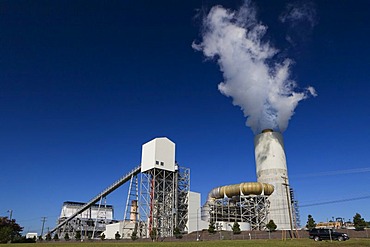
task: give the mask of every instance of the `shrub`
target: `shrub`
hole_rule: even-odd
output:
[[[53,240],[55,241],[59,241],[59,237],[58,234],[54,234]]]
[[[267,229],[271,232],[276,230],[277,226],[274,222],[273,220],[270,220],[266,226]]]
[[[117,231],[115,235],[115,239],[118,240],[122,237],[121,236],[118,231]]]
[[[208,232],[212,234],[216,232],[215,229],[215,224],[212,220],[209,225]]]
[[[183,237],[181,232],[179,228],[177,226],[174,230],[174,232],[173,232],[176,239],[181,239]]]
[[[240,224],[239,226],[238,222],[235,221],[232,228],[233,234],[240,234],[241,233]]]

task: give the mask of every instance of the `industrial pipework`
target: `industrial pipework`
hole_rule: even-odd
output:
[[[269,206],[268,198],[274,191],[274,186],[270,184],[257,182],[246,182],[243,183],[221,186],[213,188],[209,193],[206,203],[203,206],[201,212],[201,220],[208,222],[224,222],[229,223],[237,221],[242,223],[248,224],[250,229],[263,229],[265,225]]]
[[[253,182],[248,182],[246,183],[242,183],[230,185],[221,186],[214,188],[209,192],[207,201],[224,198],[225,197],[231,198],[235,196],[246,195],[264,195],[268,196],[272,194],[274,190],[274,186],[270,184],[265,183]]]

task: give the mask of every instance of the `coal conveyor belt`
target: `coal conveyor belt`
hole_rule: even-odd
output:
[[[54,228],[49,232],[51,233],[55,232],[58,229],[63,226],[74,218],[79,214],[89,208],[94,204],[100,200],[102,198],[106,196],[112,192],[131,179],[131,177],[136,175],[140,173],[141,168],[140,164],[139,166],[135,168],[126,174],[110,186],[100,193],[79,209],[72,215],[71,216],[60,223]]]

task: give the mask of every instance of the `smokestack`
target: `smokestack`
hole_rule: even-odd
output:
[[[136,223],[137,221],[137,213],[138,207],[137,200],[132,200],[131,206],[130,217],[130,222],[132,223]]]
[[[290,221],[291,209],[287,199],[291,195],[287,195],[286,184],[289,184],[288,177],[285,152],[284,151],[283,137],[279,132],[275,132],[271,129],[265,129],[254,138],[257,179],[258,182],[272,184],[275,188],[275,190],[269,198],[270,202],[270,206],[268,220],[273,220],[279,229],[291,229]]]

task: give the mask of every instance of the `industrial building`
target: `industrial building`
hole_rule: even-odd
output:
[[[184,233],[188,233],[208,228],[211,222],[215,223],[217,230],[231,230],[231,225],[235,222],[239,223],[241,230],[264,230],[267,223],[271,218],[277,224],[279,229],[290,229],[295,213],[292,201],[292,191],[289,187],[284,148],[281,134],[267,129],[255,137],[255,146],[257,182],[250,182],[228,185],[218,185],[211,189],[203,206],[201,206],[201,194],[190,191],[190,169],[180,166],[176,161],[175,155],[176,145],[166,137],[156,138],[142,145],[141,164],[86,203],[65,202],[57,225],[51,232],[57,232],[61,238],[67,232],[71,237],[77,231],[83,232],[82,237],[98,238],[103,232],[107,239],[114,239],[117,233],[123,238],[130,238],[133,234],[140,238],[163,238],[173,236],[175,230]],[[105,204],[106,196],[125,183],[129,183],[124,216],[121,221],[115,221],[113,217],[113,207]]]
[[[58,234],[68,232],[69,236],[74,236],[77,231],[83,236],[88,237],[88,236],[99,235],[105,230],[105,226],[117,222],[113,220],[113,205],[107,205],[105,201],[104,204],[94,204],[84,211],[78,212],[80,208],[86,204],[84,203],[67,201],[63,203],[60,215],[58,220],[58,224],[63,222],[69,218],[77,212],[76,216],[65,224],[63,229],[59,228]]]

